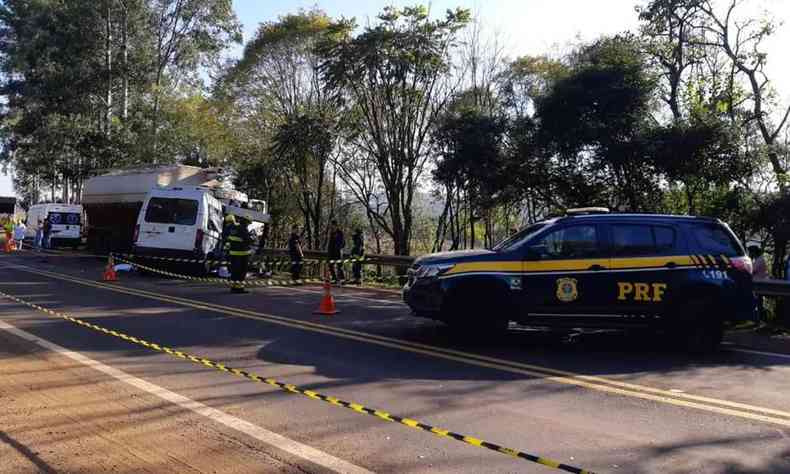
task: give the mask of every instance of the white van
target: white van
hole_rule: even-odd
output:
[[[201,259],[209,255],[218,248],[221,237],[223,218],[222,204],[213,194],[210,189],[203,187],[177,187],[164,189],[155,189],[149,192],[144,201],[138,216],[134,234],[134,254],[144,257],[150,256]]]
[[[49,203],[51,204],[39,204],[31,206],[27,211],[26,232],[26,238],[34,239],[37,231],[46,218],[49,218],[52,225],[50,240],[52,247],[63,246],[68,246],[77,247],[81,243],[83,219],[83,209],[82,205],[60,204]]]

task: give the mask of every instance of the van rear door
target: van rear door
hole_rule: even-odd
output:
[[[161,197],[151,197],[144,210],[144,217],[141,223],[137,245],[143,247],[190,251],[194,250],[198,225],[198,220],[200,204],[197,199]]]
[[[65,211],[49,211],[48,216],[52,225],[52,233],[54,238],[59,239],[79,239],[81,236],[81,215],[79,212]]]

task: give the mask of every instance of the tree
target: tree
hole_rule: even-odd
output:
[[[703,210],[697,201],[702,200],[702,196],[714,194],[716,188],[728,189],[732,183],[741,182],[752,173],[752,161],[740,147],[741,140],[736,131],[731,130],[729,123],[715,119],[705,121],[697,120],[691,123],[678,122],[666,127],[656,127],[648,132],[649,136],[646,141],[651,148],[654,162],[657,169],[662,172],[669,183],[682,182],[686,200],[686,213],[694,216]]]
[[[498,76],[499,94],[504,107],[516,118],[529,117],[534,114],[537,101],[546,95],[557,81],[567,76],[570,70],[568,66],[561,61],[544,56],[523,56],[512,61],[504,71]]]
[[[652,0],[643,7],[638,7],[639,18],[642,23],[640,30],[647,54],[655,61],[662,72],[662,89],[661,98],[668,106],[675,122],[682,120],[685,115],[682,109],[682,96],[685,82],[691,69],[702,61],[706,55],[715,53],[698,41],[699,32],[698,23],[702,15],[702,0]]]
[[[277,21],[262,24],[255,38],[246,45],[243,57],[233,65],[220,80],[217,89],[218,94],[228,96],[236,106],[246,109],[246,120],[259,124],[273,138],[270,147],[275,165],[287,176],[285,194],[294,200],[301,212],[309,247],[318,249],[326,232],[328,219],[333,210],[332,203],[333,189],[329,189],[332,160],[341,126],[341,106],[338,95],[326,87],[318,70],[320,60],[316,52],[316,44],[335,34],[332,27],[336,24],[322,11],[315,9],[284,16]]]
[[[556,82],[549,93],[538,101],[536,116],[539,122],[541,142],[553,161],[559,174],[570,178],[572,184],[585,183],[584,189],[592,193],[579,195],[576,186],[567,188],[573,201],[581,197],[617,208],[640,210],[652,209],[656,206],[655,195],[658,189],[657,176],[645,152],[642,133],[650,123],[650,105],[656,81],[649,73],[637,42],[632,37],[618,36],[599,40],[581,49],[572,60],[572,70],[568,76]]]
[[[477,220],[488,215],[498,203],[503,203],[511,180],[504,173],[505,168],[504,141],[508,123],[503,117],[485,114],[475,109],[467,109],[456,113],[448,113],[441,121],[435,133],[436,146],[440,151],[440,158],[433,173],[434,180],[443,185],[446,191],[445,209],[442,214],[445,220],[451,222],[452,249],[457,249],[460,243],[460,229],[459,214],[465,204],[469,213],[470,247],[474,249],[476,240],[475,225]],[[485,243],[487,247],[493,246],[490,226],[486,226]],[[439,222],[440,229],[445,226],[445,222]]]
[[[165,80],[169,78],[173,85],[177,85],[180,79],[204,65],[227,47],[230,42],[241,42],[241,28],[233,9],[231,0],[149,0],[150,28],[153,33],[155,57],[153,64],[153,86],[154,104],[152,121],[152,154],[157,157],[159,149],[160,104]]]
[[[78,198],[82,179],[99,164],[111,156],[109,138],[97,139],[98,131],[106,135],[108,128],[106,98],[108,85],[101,53],[106,50],[106,43],[102,35],[85,35],[84,31],[104,31],[105,5],[80,2],[25,2],[11,0],[0,5],[0,53],[2,57],[3,89],[8,104],[2,117],[3,159],[7,164],[13,163],[18,183],[34,186],[22,192],[40,198],[42,188],[48,187],[53,201],[59,189],[65,202]],[[24,174],[34,174],[31,179]]]
[[[321,238],[325,214],[324,189],[328,185],[327,168],[335,147],[336,131],[336,124],[329,113],[315,112],[290,116],[286,122],[279,126],[274,136],[273,151],[278,160],[282,160],[282,169],[286,171],[291,179],[287,180],[292,192],[299,197],[297,201],[304,216],[304,225],[310,248],[321,249]]]
[[[776,31],[776,23],[769,19],[748,18],[740,21],[736,19],[736,8],[744,2],[740,0],[730,0],[726,9],[720,14],[711,0],[702,0],[700,7],[706,19],[697,26],[706,35],[700,42],[705,45],[718,48],[726,54],[733,66],[733,77],[737,73],[745,78],[750,94],[751,109],[746,122],[755,122],[767,150],[767,155],[780,189],[786,193],[788,184],[787,170],[781,161],[776,148],[777,139],[790,118],[790,105],[780,113],[778,123],[773,120],[771,110],[771,98],[772,91],[769,79],[764,71],[768,56],[761,50],[762,42]],[[733,108],[735,104],[729,103],[726,107]]]
[[[362,119],[359,145],[375,162],[386,193],[387,207],[385,214],[374,213],[376,220],[393,239],[395,255],[409,255],[413,217],[412,204],[429,156],[430,134],[452,91],[447,79],[450,68],[450,52],[455,43],[456,33],[470,21],[470,12],[462,9],[447,12],[444,18],[432,21],[425,6],[399,9],[388,7],[378,17],[378,24],[367,27],[356,37],[339,36],[321,46],[325,59],[322,68],[327,82],[334,90],[342,90],[359,110]],[[338,26],[338,31],[351,31],[355,25],[347,23]]]

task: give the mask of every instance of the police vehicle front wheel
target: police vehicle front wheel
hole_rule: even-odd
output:
[[[509,324],[508,313],[504,308],[497,308],[497,311],[492,311],[491,305],[487,307],[480,301],[469,301],[466,299],[456,298],[454,303],[446,306],[442,312],[442,320],[451,327],[450,328],[459,333],[466,334],[491,335],[504,333],[508,328]]]

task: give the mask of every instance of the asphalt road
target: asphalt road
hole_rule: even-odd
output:
[[[259,288],[246,295],[231,295],[225,287],[133,274],[121,274],[118,284],[99,283],[102,262],[85,258],[24,254],[0,255],[0,291],[32,303],[146,340],[287,383],[494,443],[598,472],[790,473],[790,355],[760,354],[728,349],[700,360],[669,349],[671,342],[657,337],[598,332],[575,337],[518,328],[495,340],[457,335],[438,323],[412,317],[395,292],[349,288],[335,289],[338,316],[313,315],[321,296],[320,287]],[[243,469],[237,447],[214,446],[212,460],[227,459],[227,464],[214,464],[205,472],[343,472],[352,468],[377,472],[553,472],[550,468],[258,383],[96,332],[3,298],[0,302],[0,322],[76,353],[143,382],[124,390],[133,393],[146,383],[190,402],[156,415],[158,420],[190,409],[200,421],[179,425],[187,438],[205,439],[200,423],[218,424],[206,411],[238,420],[216,428],[244,445],[248,453]],[[90,377],[80,372],[72,383],[114,377],[110,369]],[[146,440],[156,444],[166,430],[152,429]],[[269,439],[249,427],[281,436]]]

